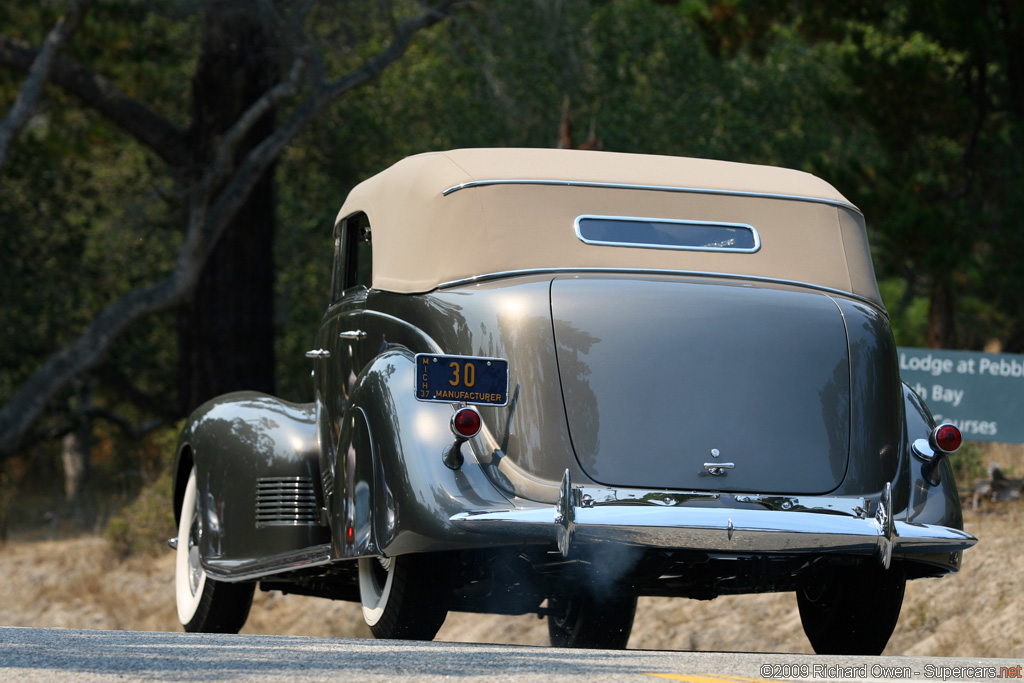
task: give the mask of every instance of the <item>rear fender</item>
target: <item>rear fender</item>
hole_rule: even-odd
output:
[[[940,525],[959,529],[963,528],[962,509],[954,476],[948,457],[942,458],[939,469],[939,481],[936,486],[929,482],[925,472],[926,463],[912,454],[910,445],[917,439],[927,439],[936,425],[934,419],[923,400],[905,383],[903,389],[905,404],[906,433],[905,448],[908,454],[910,491],[906,522]]]
[[[895,515],[909,523],[936,525],[963,530],[962,509],[954,476],[948,457],[943,457],[939,465],[939,481],[937,485],[930,483],[925,472],[926,463],[912,453],[911,443],[920,438],[927,439],[935,425],[933,417],[923,400],[907,385],[903,383],[905,433],[903,462],[908,466],[908,503],[905,511]],[[908,557],[922,565],[918,570],[926,575],[959,570],[962,552]]]
[[[380,554],[388,555],[486,546],[497,542],[457,527],[449,520],[456,513],[509,508],[511,502],[489,479],[475,453],[480,445],[472,442],[463,445],[464,465],[456,471],[443,464],[442,453],[455,441],[449,427],[454,404],[417,401],[414,395],[414,354],[402,347],[393,347],[376,358],[357,379],[345,417],[335,472],[337,479],[330,512],[335,533],[334,554],[338,557],[356,557]],[[489,435],[483,433],[472,440],[487,444]]]
[[[866,304],[838,297],[833,299],[839,307],[846,324],[850,358],[851,387],[850,402],[850,455],[849,464],[843,484],[834,494],[841,495],[863,495],[870,492],[878,492],[870,498],[878,497],[887,482],[893,482],[893,505],[895,511],[905,506],[904,487],[898,485],[902,474],[903,460],[901,451],[903,422],[899,374],[895,342],[888,319],[882,311]]]
[[[241,392],[218,397],[198,408],[187,421],[180,436],[174,469],[175,516],[177,521],[189,473],[193,465],[197,473],[198,502],[203,521],[200,553],[204,564],[213,575],[228,575],[247,563],[280,554],[285,554],[329,542],[329,533],[321,514],[317,434],[313,404],[293,404],[256,392]]]

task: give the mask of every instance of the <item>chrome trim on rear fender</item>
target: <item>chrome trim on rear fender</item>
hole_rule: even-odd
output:
[[[798,281],[752,275],[719,272],[661,269],[600,267],[550,267],[493,272],[441,283],[436,287],[441,290],[467,285],[478,284],[498,279],[539,275],[591,275],[670,276],[693,277],[742,281],[790,286],[813,290],[854,300],[868,305],[888,318],[888,313],[880,303],[871,299],[849,291]]]

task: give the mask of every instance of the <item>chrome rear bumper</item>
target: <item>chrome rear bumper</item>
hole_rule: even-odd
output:
[[[894,555],[952,553],[972,547],[978,540],[962,530],[942,526],[909,523],[893,519],[889,484],[877,504],[874,515],[868,515],[868,503],[862,498],[787,498],[775,496],[733,495],[733,501],[750,507],[720,507],[721,494],[677,493],[573,487],[566,471],[559,502],[555,507],[535,507],[455,514],[450,520],[460,529],[521,539],[553,539],[566,557],[575,542],[614,542],[645,547],[743,554],[758,553],[875,555],[886,568]]]

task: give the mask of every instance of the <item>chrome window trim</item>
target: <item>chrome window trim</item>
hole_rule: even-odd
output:
[[[747,254],[756,253],[762,247],[758,231],[751,225],[742,223],[663,218],[584,214],[576,217],[574,223],[576,235],[580,241],[590,245],[686,251],[707,252],[742,253]],[[750,248],[726,247],[703,247],[670,245],[639,242],[617,242],[587,239],[583,236],[580,221],[585,219],[594,219],[612,221],[627,221],[717,227],[739,228],[749,230],[753,236],[754,246]]]
[[[659,269],[593,267],[552,267],[503,271],[467,277],[439,284],[436,289],[441,290],[462,286],[482,283],[505,278],[539,275],[615,274],[695,277],[721,279],[791,286],[814,290],[827,294],[852,299],[870,306],[888,317],[888,313],[881,304],[861,295],[848,291],[805,282],[760,276],[718,272]]]
[[[775,193],[703,188],[600,182],[592,181],[527,179],[494,179],[469,181],[448,188],[441,193],[443,197],[464,189],[497,185],[533,185],[641,190],[665,192],[776,199],[809,202],[850,209],[860,214],[862,213],[857,207],[847,202],[832,199]]]

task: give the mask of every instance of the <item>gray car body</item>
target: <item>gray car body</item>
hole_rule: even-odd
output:
[[[306,582],[313,576],[343,576],[356,557],[528,547],[572,556],[598,546],[696,552],[703,558],[789,557],[812,563],[823,558],[902,562],[909,578],[954,572],[974,538],[963,532],[960,503],[948,460],[915,457],[912,445],[936,426],[924,402],[899,380],[895,343],[886,313],[876,301],[849,292],[776,278],[600,267],[526,270],[442,285],[426,292],[400,293],[340,281],[318,331],[313,363],[314,402],[298,405],[249,391],[217,398],[198,408],[183,428],[175,463],[175,511],[179,510],[189,472],[195,466],[203,528],[199,554],[209,576],[224,581]],[[453,470],[441,458],[455,440],[447,425],[457,405],[416,400],[414,358],[418,352],[504,359],[509,363],[509,402],[503,406],[478,406],[483,430],[462,446],[465,463]],[[772,589],[767,585],[718,586],[716,593]],[[657,594],[693,594],[693,587],[646,588]],[[351,597],[350,592],[323,590],[327,597]]]
[[[840,448],[825,469],[842,473],[835,483],[819,484],[822,473],[780,457],[790,449],[778,450],[763,430],[733,430],[731,450],[752,454],[722,480],[700,487],[662,486],[674,461],[680,478],[698,477],[707,455],[701,445],[691,446],[678,420],[631,427],[623,436],[652,454],[646,458],[630,457],[628,471],[619,471],[612,456],[597,480],[581,463],[577,450],[586,447],[571,436],[559,382],[540,379],[559,376],[556,346],[549,314],[549,292],[560,277],[540,275],[415,296],[370,292],[334,306],[324,322],[327,337],[338,327],[364,329],[365,340],[339,340],[331,355],[354,358],[351,386],[336,390],[326,381],[314,404],[294,405],[263,395],[244,393],[220,397],[197,410],[182,433],[175,488],[180,499],[188,466],[196,465],[205,524],[201,551],[208,572],[225,580],[263,576],[268,562],[329,543],[331,559],[511,544],[523,539],[464,531],[450,520],[459,513],[556,504],[565,470],[576,485],[624,485],[614,477],[630,479],[623,488],[680,491],[731,489],[715,505],[745,507],[735,499],[751,493],[798,500],[800,496],[861,497],[875,507],[886,483],[891,481],[895,519],[962,529],[959,499],[948,464],[943,464],[938,486],[926,482],[925,462],[911,456],[910,443],[927,435],[934,425],[922,402],[898,381],[894,343],[884,314],[863,302],[766,283],[750,288],[686,279],[588,275],[588,283],[614,287],[627,302],[630,288],[659,284],[671,289],[727,287],[745,295],[819,299],[842,312],[851,340],[816,359],[796,357],[810,375],[823,376],[852,353],[849,417],[835,417],[836,441],[851,443],[849,456]],[[451,406],[417,401],[412,394],[415,352],[439,352],[508,358],[514,402],[504,407],[480,407],[485,431],[464,448],[468,463],[456,471],[444,466],[441,455],[453,440],[447,429]],[[712,398],[704,386],[697,393],[706,400],[779,406],[791,385],[745,382],[716,373],[712,382],[720,394]],[[622,385],[636,374],[657,376],[686,355],[668,335],[662,352],[637,354],[613,369]],[[285,500],[279,516],[258,520],[260,481],[300,480],[307,505]],[[724,339],[749,338],[750,330],[778,324],[778,309],[767,307],[714,333]],[[956,552],[907,557],[928,565],[928,574],[957,568]],[[718,359],[703,348],[702,367],[734,368],[736,349],[721,344]],[[590,393],[592,415],[615,413],[620,397]],[[505,320],[496,301],[515,292],[522,306],[515,321]],[[783,410],[821,414],[822,402],[816,400]],[[576,373],[585,376],[610,370],[588,366],[582,353]],[[646,429],[668,443],[640,446]],[[744,416],[731,415],[728,420],[740,427]],[[623,328],[628,335],[643,335],[639,329]],[[543,536],[530,540],[543,544],[553,539]],[[796,325],[791,337],[800,338],[803,331]],[[555,330],[571,321],[556,319]]]

